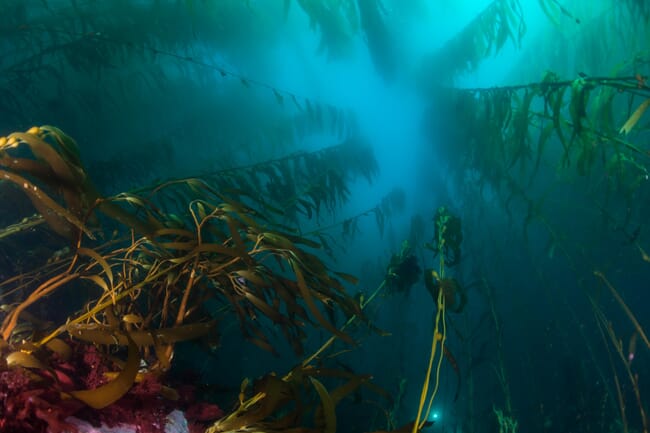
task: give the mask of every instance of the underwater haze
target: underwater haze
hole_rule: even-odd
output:
[[[643,0],[1,0],[0,5],[0,335],[0,432],[136,432],[437,433],[593,432],[648,433],[650,429],[650,232],[644,225],[650,216],[650,50],[650,2]]]

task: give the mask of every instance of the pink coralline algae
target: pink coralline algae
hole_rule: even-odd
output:
[[[0,432],[23,433],[74,433],[91,431],[86,427],[92,425],[100,431],[128,431],[136,433],[165,433],[170,414],[183,410],[186,421],[182,431],[204,431],[209,423],[223,416],[223,412],[217,405],[196,401],[191,385],[183,385],[176,400],[168,398],[170,394],[159,377],[153,374],[146,374],[132,386],[128,393],[114,403],[100,410],[93,409],[68,395],[70,391],[94,388],[108,382],[104,373],[118,369],[95,346],[69,343],[74,350],[71,359],[64,361],[53,355],[48,360],[48,369],[29,369],[0,367]]]
[[[28,373],[20,369],[0,372],[0,432],[31,433],[66,433],[75,431],[74,426],[66,422],[65,419],[79,410],[84,404],[71,399],[63,399],[60,392],[45,379],[38,380],[28,377]]]

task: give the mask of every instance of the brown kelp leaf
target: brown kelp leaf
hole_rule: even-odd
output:
[[[5,152],[0,157],[0,165],[4,166],[10,169],[14,172],[26,173],[43,181],[51,179],[55,176],[50,166],[41,161],[25,158],[20,158],[14,157]]]
[[[370,378],[367,376],[353,376],[349,381],[342,385],[336,388],[330,393],[330,397],[335,407],[343,398],[355,391],[361,384]]]
[[[249,335],[246,339],[246,340],[251,343],[263,350],[267,352],[271,353],[275,355],[278,355],[278,353],[272,345],[268,342],[266,338],[258,338],[250,336]]]
[[[128,342],[125,336],[120,333],[113,327],[92,323],[90,324],[69,324],[64,326],[70,336],[86,342],[90,342],[94,344],[111,345],[128,345]],[[136,344],[146,345],[149,341],[144,341],[136,335]]]
[[[247,331],[254,335],[247,334],[246,339],[250,342],[256,345],[262,349],[271,353],[274,355],[279,356],[279,353],[273,345],[269,341],[267,336],[259,327],[252,324]]]
[[[293,291],[288,290],[285,284],[281,281],[277,281],[274,285],[274,289],[276,293],[280,298],[285,303],[287,312],[290,317],[297,316],[305,320],[309,320],[308,314],[302,306],[297,303],[296,297]]]
[[[303,264],[305,269],[309,270],[309,273],[317,277],[322,282],[326,284],[331,284],[333,281],[329,274],[329,271],[325,265],[318,256],[305,251],[294,251],[295,257]]]
[[[239,228],[236,220],[228,215],[224,215],[222,219],[225,219],[230,231],[231,236],[234,244],[234,249],[242,258],[247,257],[246,248],[243,240],[239,231]]]
[[[198,338],[206,334],[214,328],[216,321],[211,321],[177,326],[172,328],[165,328],[148,331],[142,330],[129,333],[129,337],[135,342],[137,346],[152,346],[156,343],[165,344],[173,344],[177,342]],[[110,327],[96,324],[74,324],[66,326],[66,329],[71,336],[84,341],[92,342],[96,344],[115,345],[128,345],[128,338],[124,334]]]
[[[639,106],[626,122],[620,129],[619,133],[627,135],[631,130],[635,126],[650,104],[650,97],[643,102]]]
[[[351,337],[335,328],[330,322],[326,320],[314,302],[312,294],[307,286],[302,272],[297,264],[294,260],[289,260],[297,280],[297,284],[301,294],[309,310],[320,324],[326,329],[346,342],[352,345],[356,345],[354,341]]]
[[[50,125],[44,125],[39,128],[40,132],[44,134],[43,137],[53,137],[58,144],[67,161],[78,167],[82,166],[79,150],[79,147],[75,140],[70,137],[58,128]]]
[[[181,257],[176,258],[168,259],[169,262],[174,264],[179,265],[189,261],[195,259],[196,255],[202,252],[213,252],[222,255],[226,255],[234,257],[239,257],[233,249],[217,244],[201,244],[192,250],[187,254]],[[183,245],[176,245],[179,246]]]
[[[72,354],[72,349],[67,343],[62,340],[58,338],[53,339],[48,341],[45,345],[46,347],[59,356],[61,360],[65,361],[69,360]]]
[[[160,247],[166,250],[175,250],[188,251],[193,249],[198,245],[194,240],[189,242],[163,242],[159,243]]]
[[[51,230],[52,230],[59,235],[69,240],[72,240],[76,232],[72,224],[69,223],[63,216],[51,211],[51,209],[43,202],[33,198],[29,193],[28,197],[37,211],[43,218]]]
[[[15,132],[9,135],[9,140],[13,137],[20,142],[29,146],[34,155],[47,163],[53,170],[58,180],[63,181],[69,186],[74,185],[82,180],[78,178],[78,174],[74,173],[70,166],[52,146],[40,138],[36,134]]]
[[[156,220],[151,217],[144,221],[134,215],[131,214],[114,202],[112,201],[117,198],[98,201],[98,206],[99,210],[111,218],[128,227],[132,228],[137,232],[148,237],[152,237],[152,233],[164,227],[162,223]]]
[[[154,351],[158,360],[158,364],[155,368],[161,371],[168,371],[171,367],[171,361],[173,353],[173,349],[172,345],[163,344],[158,337],[154,334],[149,334],[152,338]]]
[[[110,283],[111,287],[113,287],[113,283],[114,279],[112,270],[107,261],[95,251],[91,249],[83,247],[79,247],[77,250],[77,254],[89,257],[95,260],[102,268],[106,275]]]
[[[20,367],[27,368],[44,369],[48,368],[43,362],[30,353],[19,351],[9,354],[6,358],[6,362],[7,366],[11,368]]]
[[[267,284],[265,280],[259,274],[252,270],[248,270],[242,269],[244,270],[240,270],[234,271],[234,274],[250,282],[259,287],[261,287]]]
[[[0,169],[0,178],[8,181],[20,187],[28,196],[36,208],[55,231],[65,237],[70,237],[71,233],[54,218],[65,220],[85,233],[89,238],[94,239],[92,234],[77,217],[65,209],[50,197],[40,188],[23,177],[5,170]]]
[[[302,244],[314,249],[319,249],[321,248],[321,244],[315,241],[302,237],[289,234],[284,234],[285,237],[294,243]]]
[[[177,236],[184,237],[190,239],[195,239],[195,233],[191,231],[185,229],[179,228],[162,228],[155,231],[153,234],[154,237],[165,236]]]
[[[265,397],[262,402],[256,410],[257,415],[265,418],[276,412],[278,408],[295,398],[294,391],[291,384],[283,380],[274,374],[269,374],[260,380],[255,382],[254,387],[254,393],[264,393]]]
[[[33,229],[35,227],[46,222],[44,217],[39,214],[35,214],[31,216],[23,218],[18,222],[14,224],[9,225],[0,230],[0,239],[7,237],[12,236],[17,233],[22,232]],[[8,280],[4,280],[1,284],[9,284]],[[0,296],[1,299],[6,292],[2,294]]]
[[[214,243],[209,244],[203,243],[194,249],[191,253],[195,253],[210,252],[220,254],[233,257],[239,257],[239,255],[235,249],[227,247],[223,245]]]
[[[231,199],[220,194],[221,199],[228,203],[222,203],[217,206],[217,208],[225,212],[230,212],[236,214],[239,219],[247,226],[252,229],[256,230],[260,230],[260,228],[257,220],[248,215],[254,215],[261,218],[263,215],[258,214],[245,206],[244,204],[236,202]]]
[[[140,208],[147,209],[148,207],[147,203],[140,197],[130,193],[124,192],[117,195],[114,199],[116,200],[125,201],[128,203]]]
[[[265,242],[276,248],[287,250],[295,251],[296,249],[295,245],[290,240],[283,236],[277,233],[269,232],[263,232],[262,235]]]
[[[105,280],[103,279],[98,275],[91,275],[82,277],[80,278],[84,279],[89,280],[93,282],[103,290],[104,292],[108,293],[112,292]]]
[[[136,314],[126,314],[121,318],[124,323],[134,324],[138,324],[143,323],[144,319],[140,315]]]
[[[353,275],[341,272],[335,272],[336,275],[351,284],[356,285],[357,285],[359,281],[357,277],[353,276]]]
[[[313,377],[308,377],[319,395],[322,404],[321,406],[324,425],[323,428],[323,433],[335,433],[337,420],[335,410],[335,406],[328,392],[322,383]],[[320,414],[317,411],[317,416]]]
[[[128,335],[128,354],[125,366],[115,379],[97,388],[90,390],[74,391],[69,393],[75,398],[82,401],[94,409],[101,409],[110,405],[118,400],[127,393],[133,384],[136,378],[140,364],[140,355],[138,346]]]
[[[240,392],[238,396],[240,405],[243,405],[245,400],[246,390],[249,384],[250,380],[246,377],[245,377],[240,385]]]
[[[226,417],[218,421],[205,432],[218,432],[235,431],[258,424],[274,413],[284,405],[295,398],[291,385],[277,376],[270,374],[255,383],[255,392],[254,396],[247,400],[242,402],[238,408],[232,413]]]
[[[197,213],[199,221],[201,221],[205,220],[208,216],[204,204],[199,201],[195,201],[195,205],[197,209]]]
[[[278,311],[277,311],[263,300],[252,293],[246,290],[243,291],[243,296],[265,315],[267,317],[277,324],[286,322],[285,317]]]

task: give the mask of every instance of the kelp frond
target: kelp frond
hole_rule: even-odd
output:
[[[539,221],[548,233],[550,245],[555,246],[560,236],[550,225],[543,211],[557,185],[586,181],[591,196],[603,210],[614,200],[624,203],[629,209],[646,182],[650,173],[648,150],[641,139],[648,131],[648,123],[642,121],[650,91],[639,76],[599,77],[580,76],[572,80],[562,80],[554,73],[548,71],[540,82],[522,85],[480,89],[440,89],[437,95],[438,113],[453,112],[453,118],[437,119],[434,134],[442,134],[438,142],[449,143],[453,148],[441,148],[462,182],[479,193],[488,188],[496,193],[509,217],[514,218],[516,208],[525,216],[520,220],[523,234],[527,240],[527,230],[532,221]]]
[[[32,127],[25,133],[13,133],[6,137],[0,137],[0,173],[1,179],[12,184],[26,194],[36,209],[56,233],[71,240],[77,240],[82,234],[94,240],[91,229],[86,225],[95,207],[113,218],[143,234],[150,234],[160,223],[152,219],[146,222],[128,213],[113,203],[102,200],[88,177],[79,157],[79,151],[76,142],[58,129],[51,126]]]
[[[143,335],[132,334],[138,345],[154,345],[159,358],[179,337],[163,337],[166,328],[173,329],[190,322],[199,323],[210,318],[199,307],[206,299],[215,298],[226,304],[239,320],[243,334],[256,344],[271,351],[275,351],[256,318],[262,315],[275,324],[297,351],[301,350],[304,324],[313,322],[339,334],[320,311],[338,304],[347,315],[360,313],[355,301],[347,295],[343,285],[314,254],[304,250],[321,247],[318,242],[285,232],[271,223],[273,210],[267,205],[260,211],[228,197],[228,189],[218,190],[202,179],[188,179],[169,182],[146,192],[146,197],[130,193],[102,199],[93,190],[77,157],[78,151],[73,141],[56,128],[44,126],[24,133],[15,133],[2,140],[2,151],[6,153],[22,146],[28,146],[34,156],[10,167],[16,171],[3,170],[3,177],[24,190],[53,230],[59,231],[62,220],[75,228],[78,234],[91,232],[84,223],[95,208],[130,228],[133,222],[147,228],[145,232],[95,245],[78,236],[74,253],[49,267],[32,271],[18,279],[3,282],[4,301],[16,305],[6,315],[1,329],[3,340],[10,341],[22,314],[37,302],[68,286],[87,287],[85,311],[72,316],[65,326],[60,327],[41,342],[46,342],[63,332],[89,341],[120,344],[120,333],[135,331],[126,323],[121,323],[122,317],[139,317],[136,329]],[[44,182],[47,187],[62,193],[61,203],[41,192],[35,181]],[[293,270],[294,279],[277,272],[277,267]],[[183,219],[174,214],[184,210],[188,214]],[[152,339],[146,333],[155,331],[159,337]],[[340,334],[341,338],[353,343],[349,337]],[[89,294],[99,292],[95,299]],[[34,177],[30,182],[23,176]],[[13,160],[7,154],[5,161]],[[92,202],[86,199],[92,193]]]
[[[453,77],[458,73],[475,71],[483,60],[487,57],[499,53],[509,39],[515,46],[519,46],[526,30],[522,12],[522,8],[518,0],[494,0],[456,35],[425,60],[424,67],[424,74],[425,86],[429,79],[433,79],[437,82],[451,82]]]
[[[256,346],[277,354],[276,332],[282,335],[295,351],[301,354],[308,324],[322,328],[349,344],[355,345],[355,340],[332,322],[337,310],[347,317],[365,320],[360,302],[349,296],[344,284],[357,282],[352,276],[332,271],[316,256],[321,245],[317,240],[297,235],[272,222],[281,211],[264,204],[256,210],[252,205],[263,203],[246,197],[247,204],[227,196],[229,191],[217,189],[211,179],[192,178],[170,181],[137,193],[123,193],[109,198],[101,197],[93,190],[79,159],[76,143],[57,128],[42,126],[0,140],[7,162],[16,148],[29,157],[3,171],[4,180],[24,189],[38,211],[53,213],[59,218],[53,222],[45,215],[24,221],[24,226],[43,218],[53,230],[59,230],[59,219],[68,223],[75,234],[73,246],[50,262],[0,282],[1,317],[0,346],[10,368],[47,370],[51,350],[70,353],[70,347],[60,338],[64,336],[82,345],[117,346],[127,347],[126,362],[119,372],[112,373],[110,381],[92,390],[66,391],[67,395],[97,410],[118,401],[137,381],[144,364],[148,373],[162,374],[170,369],[176,343],[216,334],[221,316],[234,315],[245,338]],[[301,425],[303,414],[312,413],[315,429],[334,432],[336,422],[335,405],[364,384],[374,390],[369,377],[302,364],[282,379],[269,375],[257,383],[251,398],[242,397],[240,407],[213,426],[220,432],[255,426],[264,428]],[[36,314],[39,305],[47,299],[71,291],[76,293],[68,308],[66,320],[57,324],[63,311]],[[292,170],[308,169],[307,159],[324,155],[306,154],[292,161]],[[321,379],[344,381],[342,385],[329,391]],[[290,402],[294,407],[293,415],[277,418]],[[89,215],[100,210],[105,216],[92,222],[92,232]],[[28,191],[41,191],[41,184],[54,192],[46,196]],[[146,234],[134,229],[133,220],[147,228]],[[116,229],[107,241],[106,230]],[[288,160],[279,160],[267,164],[285,164]],[[217,312],[207,306],[221,305]]]
[[[298,223],[300,218],[309,219],[317,217],[324,211],[332,213],[348,200],[350,183],[360,177],[371,183],[376,176],[378,168],[372,149],[361,137],[351,137],[342,143],[311,152],[299,152],[278,158],[241,166],[219,170],[202,174],[201,180],[183,179],[170,180],[162,183],[138,189],[134,193],[151,197],[159,204],[187,216],[186,208],[181,203],[198,197],[197,194],[209,194],[218,198],[223,194],[234,200],[256,206],[261,211],[266,211],[267,217],[284,222]]]

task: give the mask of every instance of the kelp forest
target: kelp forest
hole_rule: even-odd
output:
[[[0,432],[14,433],[314,433],[357,432],[380,433],[650,432],[650,230],[646,225],[650,210],[650,4],[645,0],[3,0],[0,4],[0,384]]]

